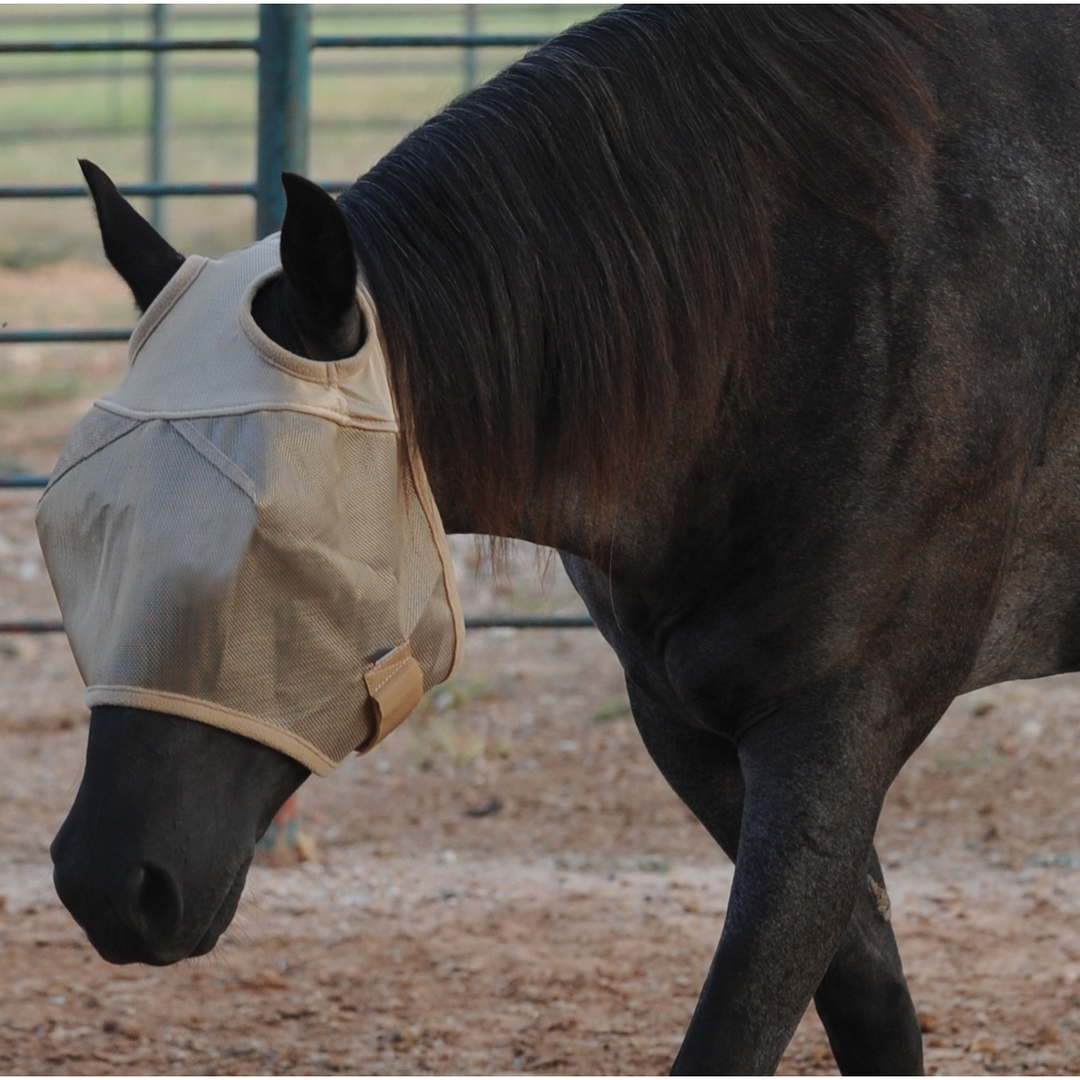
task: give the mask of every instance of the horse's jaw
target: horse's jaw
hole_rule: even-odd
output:
[[[107,962],[163,965],[211,951],[237,910],[256,842],[281,804],[307,776],[307,770],[291,758],[252,741],[191,720],[134,709],[98,706],[92,711],[86,770],[74,804],[51,847],[57,894],[86,932],[92,944]]]

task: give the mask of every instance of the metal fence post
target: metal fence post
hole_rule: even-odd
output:
[[[259,71],[256,196],[256,238],[260,239],[280,228],[285,208],[285,198],[280,179],[282,170],[307,173],[310,87],[310,5],[261,4],[259,10]]]
[[[468,44],[464,50],[464,88],[465,92],[472,90],[477,84],[477,48]],[[464,4],[465,30],[466,35],[475,36],[478,32],[479,14],[478,5],[474,4]]]
[[[148,178],[151,183],[164,183],[166,174],[167,120],[167,76],[166,72],[167,56],[165,52],[158,51],[151,54],[151,101],[150,138]],[[154,4],[152,8],[152,37],[159,40],[168,37],[168,4]],[[150,200],[150,219],[155,229],[163,233],[165,229],[165,200],[159,195]]]

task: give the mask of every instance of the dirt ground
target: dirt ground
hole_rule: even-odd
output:
[[[6,1073],[658,1073],[670,1066],[723,923],[732,868],[663,782],[643,751],[629,718],[617,663],[595,631],[486,631],[471,633],[463,669],[382,747],[301,789],[302,826],[316,841],[319,859],[288,869],[255,866],[238,917],[213,954],[166,969],[109,966],[97,957],[52,891],[47,848],[77,787],[88,726],[81,685],[62,637],[0,639],[0,1070]],[[924,1027],[929,1071],[939,1073],[1080,1073],[1080,676],[993,687],[958,700],[894,784],[878,832],[900,946]],[[98,385],[117,374],[119,353],[0,349],[0,387],[45,387],[0,411],[0,453],[26,468],[45,468]],[[33,534],[34,492],[0,492],[0,611],[6,616],[56,614]],[[574,597],[555,567],[541,584],[529,553],[513,558],[508,574],[495,580],[465,538],[454,546],[466,609],[576,610]],[[58,279],[96,297],[105,322],[122,322],[124,295],[104,270],[70,265],[29,275],[0,271],[0,302],[47,319],[78,317],[46,302]],[[827,1042],[811,1008],[781,1065],[782,1074],[835,1073]],[[77,392],[52,394],[52,373],[79,367]]]

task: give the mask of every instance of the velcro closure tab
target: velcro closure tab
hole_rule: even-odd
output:
[[[375,724],[372,733],[357,749],[358,754],[368,752],[404,721],[420,701],[424,691],[423,671],[412,655],[411,643],[407,640],[375,663],[364,676],[371,702]]]

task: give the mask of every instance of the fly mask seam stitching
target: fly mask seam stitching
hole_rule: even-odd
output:
[[[170,420],[166,421],[193,449],[219,472],[239,488],[254,502],[256,501],[256,486],[254,481],[234,462],[209,440],[188,420]]]
[[[140,352],[161,323],[168,315],[209,264],[211,260],[201,256],[189,256],[185,263],[146,310],[136,325],[129,340],[128,355],[128,368],[133,367]]]
[[[353,356],[325,363],[312,360],[289,351],[270,338],[255,321],[251,308],[258,291],[267,283],[284,272],[279,264],[259,275],[248,285],[235,316],[241,331],[263,362],[295,378],[329,388],[336,387],[343,373],[347,379],[358,371],[367,345],[366,340]],[[362,295],[358,287],[357,292],[358,299]]]
[[[130,426],[121,431],[113,433],[99,445],[95,445],[84,455],[71,462],[64,470],[51,476],[41,497],[42,501],[50,493],[57,482],[73,470],[116,442],[135,431],[145,421],[127,416]]]
[[[170,422],[204,418],[229,417],[261,412],[291,412],[323,418],[346,428],[395,434],[400,430],[396,421],[349,415],[333,409],[270,401],[258,402],[248,405],[230,405],[217,408],[200,408],[189,410],[168,410],[152,411],[132,408],[102,397],[94,406],[115,415],[138,421],[161,420]]]

